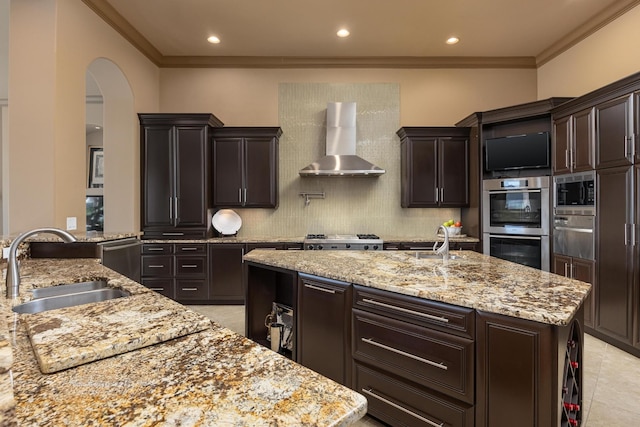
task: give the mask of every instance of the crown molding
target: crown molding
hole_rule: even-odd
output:
[[[548,47],[536,56],[536,60],[537,68],[550,61],[604,27],[640,4],[640,0],[620,0],[596,15],[594,15],[591,19]]]
[[[534,57],[360,57],[274,57],[252,56],[165,56],[105,0],[81,0],[93,11],[157,66],[163,68],[525,68],[535,69],[556,57],[638,5],[640,0],[619,0],[605,10],[592,17],[589,21],[569,33]]]
[[[160,66],[164,68],[529,68],[536,69],[535,57],[395,57],[277,57],[255,56],[165,56]]]

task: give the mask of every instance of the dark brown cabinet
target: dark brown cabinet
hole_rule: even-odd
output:
[[[155,291],[175,300],[187,303],[206,302],[209,297],[206,244],[202,243],[193,244],[145,243],[142,248],[141,265],[142,284]]]
[[[350,345],[351,335],[350,310],[352,290],[350,284],[305,274],[299,272],[298,297],[298,363],[311,369],[335,381],[347,386],[351,386],[351,358]]]
[[[633,300],[634,279],[633,274],[634,233],[633,229],[633,187],[634,167],[619,167],[597,170],[597,220],[598,238],[596,244],[596,258],[598,262],[597,275],[596,310],[595,327],[597,331],[626,344],[632,344]]]
[[[553,156],[552,161],[554,174],[561,174],[581,171],[593,169],[595,165],[594,154],[595,130],[594,109],[590,108],[568,116],[554,120]]]
[[[632,125],[633,121],[631,116],[632,108],[632,98],[629,94],[600,104],[595,107],[596,129],[596,168],[604,168],[629,165],[633,163],[633,129]]]
[[[209,149],[209,136],[212,129],[217,126],[222,126],[221,122],[211,114],[139,114],[141,129],[141,137],[142,227],[145,238],[166,238],[207,237],[210,229],[209,224],[211,201],[209,186],[210,176]]]
[[[429,242],[390,242],[384,243],[384,250],[406,250],[427,251],[433,249],[435,241]],[[479,242],[461,242],[449,240],[449,246],[450,250],[465,250],[478,251]]]
[[[217,207],[235,207],[276,208],[278,204],[278,141],[282,131],[277,127],[249,128],[245,127],[237,128],[218,128],[213,135],[213,204]]]
[[[469,165],[468,161],[469,141],[469,129],[462,128],[403,127],[397,133],[401,139],[401,201],[402,207],[458,207],[467,206],[469,202]]]
[[[595,274],[595,261],[578,258],[557,254],[553,254],[553,273],[592,284],[592,290],[584,303],[584,325],[590,327],[594,327],[595,311],[595,299],[597,284]]]
[[[225,244],[209,244],[209,249],[210,295],[211,300],[216,303],[233,304],[244,304],[245,292],[243,284],[243,262],[242,258],[245,252],[245,244]]]

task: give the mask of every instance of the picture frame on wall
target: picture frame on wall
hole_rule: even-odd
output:
[[[104,184],[104,158],[103,147],[89,146],[89,171],[88,188],[102,188]]]

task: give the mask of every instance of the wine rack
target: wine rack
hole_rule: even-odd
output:
[[[582,356],[583,352],[582,343],[582,335],[579,323],[574,321],[569,331],[566,349],[563,376],[561,412],[561,427],[576,427],[581,425],[582,415],[582,362]]]

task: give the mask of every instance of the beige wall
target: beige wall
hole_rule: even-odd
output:
[[[551,61],[541,66],[538,70],[538,98],[542,99],[554,96],[579,96],[640,71],[640,6],[638,6]]]
[[[10,78],[9,153],[9,201],[9,229],[4,232],[12,233],[38,226],[66,227],[66,217],[74,216],[78,218],[78,229],[84,229],[85,157],[85,75],[88,65],[96,58],[105,57],[116,63],[126,77],[134,96],[133,116],[135,111],[157,111],[159,104],[159,72],[157,68],[81,2],[62,0],[11,0],[11,31],[9,55]],[[127,196],[124,200],[113,199],[120,209],[129,212],[124,222],[127,229],[139,226],[138,197]],[[130,147],[129,153],[139,153],[137,118],[132,117],[127,139],[121,142]],[[130,160],[123,173],[130,178],[128,184],[137,195],[139,176],[138,162]]]
[[[162,112],[212,112],[228,126],[278,126],[278,84],[283,83],[396,83],[400,85],[400,122],[402,126],[451,126],[471,113],[536,100],[536,71],[519,69],[512,70],[498,69],[475,70],[465,69],[283,69],[161,69],[160,106]]]

